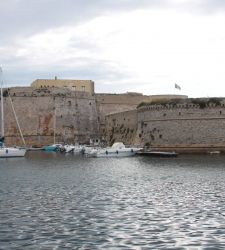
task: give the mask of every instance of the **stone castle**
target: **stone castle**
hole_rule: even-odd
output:
[[[32,83],[30,87],[13,87],[4,91],[5,129],[6,144],[11,145],[22,145],[10,102],[11,98],[27,145],[40,146],[53,143],[53,137],[55,134],[56,142],[73,143],[82,143],[99,142],[110,145],[115,141],[121,141],[128,145],[133,144],[150,147],[154,149],[175,150],[189,152],[225,149],[225,99],[188,99],[187,96],[179,95],[156,95],[148,96],[137,93],[113,94],[99,94],[94,92],[94,82],[90,80],[60,80],[56,78],[52,80],[37,80]]]

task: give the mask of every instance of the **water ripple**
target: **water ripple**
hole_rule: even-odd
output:
[[[140,249],[225,249],[225,192],[224,186],[225,168],[223,164],[225,157],[221,156],[217,158],[212,157],[182,156],[171,160],[144,158],[145,157],[117,159],[93,159],[71,156],[65,157],[56,154],[47,156],[42,153],[31,153],[26,159],[14,160],[16,159],[0,160],[0,249]]]

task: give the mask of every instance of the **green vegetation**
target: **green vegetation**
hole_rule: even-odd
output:
[[[148,102],[142,102],[138,104],[137,107],[138,108],[149,105],[151,104]]]
[[[178,103],[179,104],[193,104],[198,105],[202,110],[210,105],[221,106],[223,102],[223,100],[225,99],[213,97],[215,98],[198,98],[180,99],[162,100],[157,100],[150,102],[142,102],[136,107],[138,108],[151,105],[160,105],[164,107],[169,106],[176,107]]]
[[[142,102],[139,104],[138,104],[137,108],[139,108],[143,106],[154,105],[160,105],[164,106],[169,105],[175,105],[179,103],[183,103],[185,99],[172,99],[168,100],[162,99],[158,99],[160,100],[156,100],[149,102]]]
[[[192,103],[195,104],[199,105],[200,108],[203,109],[207,107],[211,104],[217,106],[221,106],[222,102],[223,99],[221,98],[208,98],[204,99],[200,98],[195,98],[197,99],[191,99]]]

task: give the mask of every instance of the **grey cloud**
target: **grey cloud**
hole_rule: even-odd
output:
[[[219,12],[224,12],[225,10],[225,1],[223,0],[204,0],[206,1],[202,1],[200,5],[201,10],[206,11],[210,13]]]
[[[60,64],[51,65],[42,67],[34,67],[24,60],[25,61],[8,62],[8,66],[5,68],[3,68],[4,72],[4,77],[6,81],[8,86],[17,86],[24,85],[29,86],[31,82],[38,78],[49,79],[54,78],[54,76],[64,79],[89,79],[93,80],[97,82],[103,82],[106,78],[108,83],[113,83],[121,81],[130,77],[129,73],[123,68],[118,69],[114,64],[115,63],[105,60],[96,60],[88,58],[82,57],[77,57],[76,60],[77,63],[69,67],[68,61],[65,60],[60,62]]]
[[[36,78],[52,78],[56,75],[63,78],[91,79],[97,82],[103,82],[105,78],[110,83],[117,84],[119,90],[121,80],[124,84],[124,79],[128,79],[132,76],[124,69],[117,69],[110,61],[100,61],[87,58],[82,58],[72,57],[67,61],[63,61],[58,65],[52,65],[46,68],[29,65],[29,58],[17,57],[14,54],[16,49],[12,44],[16,37],[24,37],[53,28],[68,25],[75,25],[89,20],[100,15],[110,14],[114,12],[125,12],[133,10],[149,8],[174,8],[179,10],[192,11],[194,10],[206,13],[225,10],[225,0],[196,0],[184,3],[175,3],[171,0],[78,0],[1,0],[0,5],[0,44],[6,45],[11,44],[8,49],[0,51],[0,64],[5,65],[4,71],[7,81],[11,85],[28,85]],[[88,42],[84,40],[71,40],[69,45],[71,48],[84,49],[96,51],[98,49],[94,43]],[[74,64],[73,68],[69,68],[71,59]],[[76,62],[81,62],[81,64],[76,64]]]
[[[87,40],[86,38],[82,38],[78,37],[80,38],[73,38],[69,40],[68,44],[69,48],[74,49],[78,48],[83,50],[94,51],[95,51],[100,48],[99,47],[95,42],[91,41],[91,39]]]
[[[8,0],[6,1],[0,1],[0,41],[2,40],[6,41],[15,36],[26,36],[55,27],[67,25],[74,25],[80,22],[86,21],[99,15],[115,12],[149,8],[171,8],[186,9],[187,11],[196,10],[209,12],[210,11],[225,10],[225,4],[224,0],[203,0],[180,3],[179,2],[175,3],[171,0],[122,0],[118,1],[114,0],[37,0]]]
[[[0,27],[1,33],[0,40],[8,37],[17,36],[24,36],[48,29],[69,24],[71,25],[82,22],[99,15],[116,11],[127,11],[148,6],[157,6],[167,2],[167,0],[135,0],[131,1],[123,0],[118,1],[112,0],[60,0],[9,0],[0,2]]]
[[[225,12],[225,1],[223,0],[192,0],[185,2],[181,2],[173,3],[169,4],[171,8],[176,8],[174,9],[180,10],[186,12],[193,13],[199,15],[204,15],[213,14],[219,12]]]

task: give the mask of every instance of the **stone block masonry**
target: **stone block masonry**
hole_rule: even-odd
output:
[[[16,113],[27,145],[31,145],[40,146],[53,143],[54,127],[54,119],[55,121],[55,126],[56,142],[60,142],[73,143],[77,142],[84,143],[89,143],[90,138],[98,137],[98,130],[97,111],[95,101],[95,97],[87,93],[77,92],[71,91],[67,89],[56,88],[48,89],[49,88],[32,90],[31,88],[12,88],[9,90]],[[5,123],[5,127],[6,145],[22,145],[15,120],[9,100],[9,96],[4,97]]]
[[[107,133],[106,136],[108,144],[111,145],[115,142],[126,142],[127,145],[131,145],[134,143],[137,132],[138,125],[137,118],[137,110],[130,110],[132,111],[128,111],[115,114],[112,114],[106,117],[106,129]]]
[[[189,104],[183,105],[178,105],[175,107],[162,107],[158,105],[140,108],[138,112],[138,131],[137,129],[139,140],[142,145],[148,145],[151,147],[195,147],[196,145],[200,146],[225,146],[225,109],[223,103],[218,106],[209,106],[201,109],[198,105]]]
[[[186,99],[187,97],[188,96],[180,95],[161,95],[149,96],[143,95],[139,93],[133,93],[127,92],[129,93],[121,94],[96,94],[96,101],[99,118],[100,134],[105,134],[106,133],[105,129],[106,123],[106,116],[117,113],[136,109],[139,104],[144,102],[148,102],[160,100],[167,100],[179,98],[180,99]]]
[[[74,143],[89,143],[90,140],[100,139],[107,144],[111,143],[115,140],[119,140],[123,142],[127,141],[131,145],[137,136],[138,123],[137,120],[137,111],[132,111],[142,102],[148,102],[152,100],[157,100],[175,98],[186,98],[186,96],[146,96],[137,93],[115,94],[95,94],[87,92],[75,91],[69,88],[53,87],[42,87],[41,88],[27,87],[15,87],[8,90],[12,99],[13,103],[25,140],[27,145],[40,146],[54,143],[53,135],[55,130],[55,138],[56,142]],[[22,141],[20,137],[9,99],[5,90],[4,104],[5,116],[5,136],[7,145],[22,145]],[[126,117],[121,114],[117,122],[117,126],[114,130],[110,129],[110,124],[115,123],[112,121],[106,125],[106,115],[113,114],[125,111],[131,111],[126,113]],[[108,137],[107,130],[111,131]]]
[[[137,125],[133,121],[132,127],[136,127],[136,135],[126,134],[126,136],[122,138],[125,144],[137,144],[149,147],[156,150],[175,150],[179,152],[207,152],[217,150],[225,151],[225,99],[215,100],[211,101],[207,99],[200,100],[187,99],[180,103],[162,105],[158,104],[150,105],[144,105],[137,110]],[[129,117],[128,112],[124,112],[108,116],[107,131],[108,136],[112,135],[112,131],[116,131],[117,124],[113,124],[112,120],[114,119],[119,125],[125,117],[125,119]],[[118,139],[118,135],[114,132],[111,140]]]

